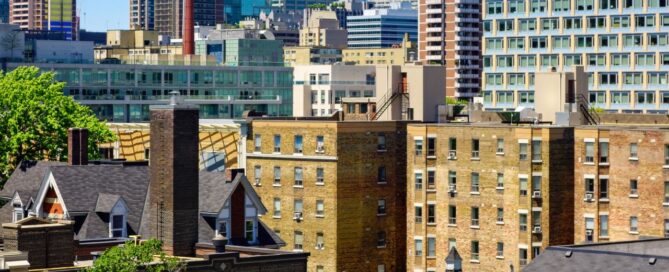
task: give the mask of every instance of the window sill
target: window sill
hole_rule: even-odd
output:
[[[324,218],[324,215],[315,215],[316,218]]]
[[[609,199],[607,198],[600,198],[599,201],[601,203],[609,203]]]
[[[637,198],[640,196],[637,194],[630,194],[629,197],[632,198]]]
[[[534,164],[542,164],[543,162],[543,160],[532,160],[531,162]]]
[[[273,152],[272,154],[276,155],[280,155],[282,153],[280,152]]]
[[[661,168],[665,169],[669,169],[669,165],[663,165],[663,167]]]
[[[593,162],[584,162],[583,164],[586,165],[593,166],[596,164]]]
[[[276,219],[280,219],[283,217],[279,216],[274,216],[271,218]]]
[[[505,189],[503,188],[505,187],[496,187],[496,190],[500,190],[500,191]]]
[[[254,151],[253,154],[263,154],[259,151]]]
[[[305,187],[302,185],[294,185],[293,188],[302,189]]]
[[[377,182],[377,185],[387,185],[387,182]]]
[[[381,149],[383,150],[377,150],[378,153],[384,153],[388,151],[385,149]]]
[[[435,193],[438,191],[435,189],[426,189],[426,192],[431,193]]]
[[[481,262],[478,260],[470,260],[470,263],[474,263],[478,264]]]
[[[303,252],[303,250],[301,249],[293,249],[293,252]]]
[[[504,258],[504,256],[496,256],[496,259],[503,260]]]
[[[470,195],[480,195],[480,192],[470,192]]]
[[[496,155],[500,156],[504,156],[506,154],[503,152],[497,152]]]
[[[436,259],[436,256],[426,256],[426,259],[430,260],[431,259]]]
[[[437,223],[426,223],[427,226],[437,226]]]
[[[449,224],[446,226],[451,227],[457,227],[457,225],[455,224]]]
[[[291,155],[296,156],[302,156],[305,154],[301,153],[294,153]]]
[[[326,184],[324,183],[315,183],[315,185],[319,186],[323,186]]]
[[[480,229],[480,226],[478,225],[472,225],[471,224],[470,229]]]
[[[506,223],[498,221],[495,223],[498,225],[503,225]]]
[[[629,161],[638,161],[639,160],[638,157],[629,157]]]
[[[378,246],[375,248],[380,249],[384,249],[387,247],[385,246]]]
[[[636,235],[640,234],[639,233],[638,231],[629,231],[629,234]]]
[[[609,163],[607,162],[603,163],[599,163],[599,166],[602,167],[608,167],[609,165]]]
[[[480,161],[480,158],[478,157],[474,158],[471,158],[471,161]]]
[[[448,160],[451,161],[456,161],[457,159],[457,157],[449,157]]]
[[[664,207],[669,207],[669,203],[665,202],[663,204]]]
[[[427,159],[436,159],[436,156],[427,156]]]
[[[378,217],[386,216],[388,214],[384,213],[382,214],[377,214],[377,218]]]
[[[273,187],[283,187],[279,184],[273,184]]]
[[[609,236],[601,236],[597,237],[600,239],[604,239],[608,240],[609,238]]]

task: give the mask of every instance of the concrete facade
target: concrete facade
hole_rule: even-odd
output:
[[[343,62],[348,64],[365,65],[400,65],[406,63],[417,61],[417,43],[413,42],[408,39],[408,35],[404,35],[403,41],[397,46],[389,48],[351,48],[342,50]]]
[[[250,180],[256,180],[255,189],[269,208],[269,218],[264,221],[288,243],[287,250],[310,252],[308,271],[405,271],[405,186],[404,179],[406,169],[402,166],[405,160],[405,124],[400,122],[336,122],[323,120],[308,121],[253,120],[250,125],[247,143],[247,172]],[[279,144],[275,147],[275,137],[280,137]]]
[[[315,10],[310,13],[304,23],[304,25],[300,30],[300,46],[313,46],[331,48],[342,49],[347,47],[347,30],[340,28],[338,19],[334,11]]]
[[[284,63],[289,66],[320,64],[333,64],[342,62],[342,50],[338,49],[327,48],[307,46],[306,47],[300,46],[292,46],[290,47],[284,47]]]

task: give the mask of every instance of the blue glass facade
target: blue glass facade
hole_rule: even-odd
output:
[[[348,36],[348,48],[386,48],[401,44],[405,34],[408,33],[411,41],[416,42],[418,29],[418,17],[417,10],[407,9],[368,10],[364,14],[359,16],[349,16],[347,20]]]

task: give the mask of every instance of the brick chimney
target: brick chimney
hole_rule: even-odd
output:
[[[193,0],[184,0],[184,19],[183,26],[184,28],[182,32],[183,34],[183,55],[194,55],[194,14],[193,16],[194,11]]]
[[[68,165],[88,165],[88,130],[85,128],[69,128],[68,131]]]
[[[199,164],[198,147],[199,111],[197,107],[180,104],[180,99],[173,99],[170,105],[152,107],[150,114],[150,131],[151,135],[150,144],[150,180],[148,200],[149,206],[148,213],[148,236],[163,241],[163,250],[175,256],[194,256],[195,252],[194,247],[198,239],[198,214]]]

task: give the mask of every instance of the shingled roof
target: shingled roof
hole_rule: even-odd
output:
[[[0,192],[0,197],[8,200],[12,198],[15,192],[19,191],[22,202],[26,203],[30,197],[35,197],[46,172],[49,166],[66,165],[67,163],[50,161],[22,161],[12,174]]]

